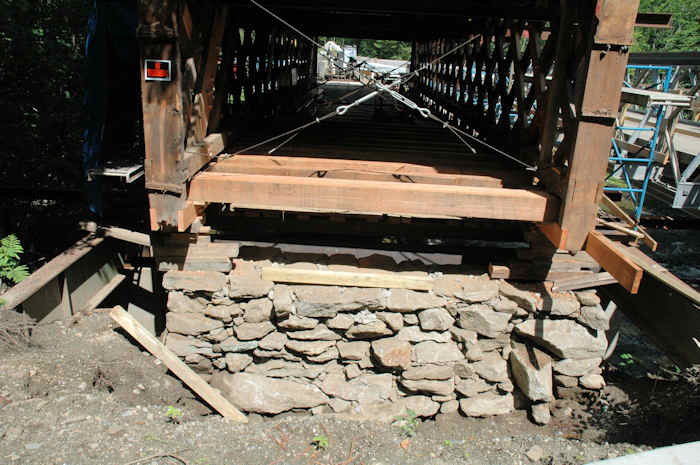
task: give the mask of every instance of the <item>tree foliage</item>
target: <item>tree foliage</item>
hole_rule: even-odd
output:
[[[639,52],[645,52],[696,51],[700,49],[700,0],[641,0],[639,11],[644,12],[671,13],[673,16],[671,29],[635,28],[635,43],[632,51]]]
[[[390,40],[348,39],[345,43],[355,43],[358,47],[358,55],[375,58],[402,60],[410,60],[411,56],[411,47],[410,43]]]

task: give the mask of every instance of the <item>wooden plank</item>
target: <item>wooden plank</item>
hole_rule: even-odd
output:
[[[565,247],[568,235],[568,230],[563,229],[556,223],[541,223],[536,225],[538,228],[557,249],[562,249]]]
[[[586,242],[586,252],[592,257],[608,272],[627,290],[632,294],[637,294],[643,273],[642,269],[624,254],[618,246],[600,233],[592,230]]]
[[[585,92],[581,106],[581,115],[587,117],[617,118],[618,114],[623,83],[628,57],[627,53],[610,52],[601,50],[592,50],[590,59],[588,77],[594,80],[597,87],[594,92],[591,88]]]
[[[26,300],[58,276],[70,266],[93,250],[105,240],[101,237],[96,237],[91,234],[80,240],[74,245],[47,263],[21,282],[14,286],[3,295],[0,309],[11,309],[20,305]]]
[[[178,211],[178,218],[177,222],[178,228],[178,232],[185,232],[192,224],[195,220],[202,215],[204,210],[206,209],[206,205],[199,204],[191,201],[187,201],[185,207],[181,210]]]
[[[297,283],[308,284],[382,288],[398,288],[428,291],[433,289],[433,279],[425,277],[406,276],[394,273],[346,272],[342,271],[320,270],[309,270],[280,267],[267,267],[262,269],[262,279],[275,282]]]
[[[636,226],[638,231],[644,235],[642,241],[653,251],[657,251],[658,244],[641,225],[637,225],[635,221],[621,208],[613,201],[608,196],[603,194],[601,198],[601,203],[614,215],[626,222],[629,226],[634,227]]]
[[[208,384],[157,339],[152,335],[132,316],[118,305],[110,313],[110,317],[114,320],[146,349],[165,364],[174,374],[224,417],[237,422],[247,423],[247,418],[215,389]]]
[[[318,212],[364,214],[388,214],[392,215],[436,218],[445,217],[467,217],[545,222],[552,222],[558,206],[556,199],[543,193],[532,190],[381,182],[370,181],[219,173],[204,172],[195,176],[190,184],[189,197],[192,201],[231,203],[234,207],[289,211]]]
[[[322,177],[330,179],[359,179],[411,183],[425,183],[482,187],[515,187],[531,185],[531,176],[520,171],[468,169],[455,165],[426,165],[407,163],[302,157],[290,157],[251,155],[236,155],[210,167],[209,172],[310,177]]]
[[[570,291],[590,288],[617,283],[617,281],[609,272],[602,272],[585,276],[570,278],[565,278],[554,281],[552,288],[553,291]]]
[[[597,0],[596,15],[598,19],[598,24],[594,39],[597,44],[631,45],[633,42],[633,32],[640,0]]]
[[[107,284],[90,298],[81,308],[73,313],[86,313],[91,311],[98,307],[106,297],[107,297],[123,282],[126,277],[121,274],[116,274]]]
[[[616,222],[606,221],[599,218],[598,220],[598,224],[615,230],[621,232],[638,239],[643,239],[644,235],[641,233],[622,226],[622,225]]]

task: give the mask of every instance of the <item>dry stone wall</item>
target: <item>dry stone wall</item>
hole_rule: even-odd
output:
[[[299,409],[311,409],[314,413],[330,411],[358,418],[391,420],[409,408],[422,417],[459,410],[465,415],[478,417],[506,414],[517,408],[529,408],[534,422],[547,423],[550,417],[549,405],[558,394],[574,388],[599,389],[605,384],[599,367],[608,345],[605,335],[609,318],[594,291],[558,294],[522,290],[506,282],[489,279],[487,275],[478,276],[432,273],[436,283],[432,292],[392,289],[276,284],[261,278],[262,267],[274,265],[271,261],[234,259],[234,268],[228,273],[213,271],[167,271],[163,284],[168,291],[166,345],[243,411],[272,414]],[[301,268],[324,268],[327,259],[290,265]]]

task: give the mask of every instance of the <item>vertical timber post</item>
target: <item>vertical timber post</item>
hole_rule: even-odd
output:
[[[632,34],[639,0],[596,0],[592,6],[596,8],[584,12],[585,22],[590,24],[591,28],[585,35],[588,49],[586,56],[579,69],[579,73],[585,74],[585,80],[580,80],[573,99],[578,124],[574,138],[571,142],[571,151],[565,181],[565,191],[560,214],[560,228],[568,232],[565,248],[572,251],[581,251],[590,231],[594,230],[599,201],[602,194],[613,132],[628,56],[628,48],[632,41]]]

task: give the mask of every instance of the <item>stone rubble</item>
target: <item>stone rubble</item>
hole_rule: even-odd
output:
[[[568,389],[601,389],[605,384],[599,368],[608,345],[604,332],[610,320],[594,291],[539,294],[504,281],[491,280],[487,275],[473,276],[435,273],[434,291],[307,285],[276,284],[262,279],[262,268],[281,262],[289,264],[291,256],[271,255],[262,249],[256,262],[232,257],[233,268],[230,272],[170,270],[164,276],[164,287],[168,290],[165,344],[242,411],[263,414],[274,414],[305,408],[317,413],[333,412],[351,417],[392,421],[408,408],[423,418],[458,411],[474,418],[506,414],[517,408],[528,409],[535,424],[547,424],[550,420],[550,404]],[[352,256],[318,257],[290,266],[351,270],[358,264]],[[404,269],[376,254],[363,260],[386,271]]]

